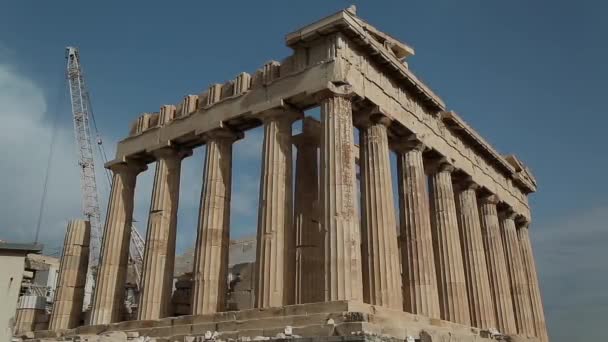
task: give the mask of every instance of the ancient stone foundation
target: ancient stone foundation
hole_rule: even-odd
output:
[[[529,233],[531,218],[528,195],[536,191],[536,180],[516,156],[502,156],[412,73],[406,61],[415,50],[365,22],[350,7],[287,35],[286,43],[294,52],[280,62],[270,61],[252,75],[245,72],[222,84],[213,84],[198,95],[186,95],[181,103],[162,106],[158,113],[144,113],[134,121],[129,136],[118,143],[116,157],[105,166],[114,172],[90,325],[36,333],[35,338],[89,338],[107,334],[175,341],[192,341],[194,335],[217,340],[295,337],[328,340],[391,338],[410,341],[481,341],[508,335],[511,340],[548,340]],[[232,145],[247,140],[246,130],[263,125],[256,264],[251,268],[253,288],[229,287],[227,283],[232,187]],[[207,145],[192,278],[179,280],[171,308],[170,278],[173,266],[181,160],[201,145]],[[157,163],[148,227],[139,320],[120,322],[136,176],[151,163]],[[250,294],[254,309],[232,311],[235,302]],[[393,177],[389,162],[395,152],[399,171]],[[303,114],[314,106],[320,108],[319,119]],[[302,132],[294,136],[293,124],[302,120]],[[399,205],[392,199],[394,185],[398,189]],[[355,130],[359,131],[359,146],[354,142]],[[295,144],[296,166],[291,170]],[[166,317],[187,312],[193,316]]]
[[[349,301],[330,302],[294,305],[263,309],[256,309],[192,316],[186,316],[146,321],[129,321],[104,325],[85,326],[74,329],[58,331],[43,331],[34,333],[32,337],[40,341],[51,340],[76,341],[104,341],[99,338],[105,336],[113,338],[106,341],[122,341],[133,340],[137,337],[147,337],[154,341],[196,341],[197,336],[203,340],[232,341],[242,341],[274,338],[285,339],[308,337],[308,341],[325,340],[338,337],[348,340],[352,338],[381,338],[395,340],[405,340],[409,337],[422,341],[459,341],[463,342],[488,341],[501,337],[490,332],[436,319],[429,318],[383,307]],[[538,341],[534,337],[519,340]]]

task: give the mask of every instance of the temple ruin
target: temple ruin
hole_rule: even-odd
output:
[[[34,333],[33,338],[66,338],[115,332],[170,341],[190,341],[193,335],[216,340],[281,337],[382,336],[404,340],[442,341],[449,336],[459,341],[488,340],[508,336],[513,340],[548,341],[541,298],[529,234],[531,215],[527,195],[536,191],[536,180],[518,157],[501,155],[412,73],[406,61],[415,50],[365,22],[350,7],[286,35],[285,42],[294,52],[280,62],[270,61],[252,75],[244,72],[227,82],[210,86],[203,93],[185,96],[181,103],[161,106],[159,113],[144,113],[135,120],[128,137],[119,142],[115,158],[105,166],[114,173],[89,325],[73,327],[72,323],[61,323],[64,328]],[[247,135],[247,130],[260,126],[264,129],[254,281],[254,309],[227,312],[226,303],[233,143]],[[194,264],[190,316],[170,317],[181,161],[205,144],[206,152]],[[124,288],[137,175],[154,162],[155,166],[154,186],[148,223],[138,321],[123,321]],[[320,120],[305,116],[304,111],[320,106]],[[391,175],[390,153],[397,154],[397,176]],[[292,135],[292,125],[302,119],[302,133]],[[399,202],[393,200],[393,187],[398,188]],[[359,130],[359,142],[354,140],[355,129]]]

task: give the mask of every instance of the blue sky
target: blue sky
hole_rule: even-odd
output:
[[[608,121],[605,108],[608,44],[608,4],[601,1],[457,1],[300,1],[241,1],[208,3],[200,1],[96,1],[2,1],[0,15],[0,149],[0,192],[12,196],[0,210],[0,238],[25,241],[33,239],[54,117],[58,115],[57,137],[41,236],[49,250],[58,250],[67,218],[79,216],[79,184],[65,84],[62,78],[65,69],[64,46],[73,45],[80,47],[97,121],[111,157],[116,141],[126,135],[130,123],[140,112],[157,111],[160,105],[178,102],[185,94],[198,93],[212,83],[221,83],[244,71],[252,73],[269,59],[279,60],[290,53],[283,40],[286,33],[356,2],[360,17],[414,47],[417,54],[409,59],[410,68],[455,110],[502,153],[514,153],[529,166],[539,181],[539,192],[531,196],[533,215],[532,234],[553,341],[600,337],[599,326],[608,316],[608,296],[605,291],[608,275],[608,186],[604,174],[608,164],[604,131]],[[232,226],[235,237],[255,232],[261,131],[257,129],[235,146],[235,163]],[[178,246],[182,250],[191,246],[194,240],[204,148],[184,162],[180,212]],[[153,171],[153,166],[140,177],[135,215],[141,230],[145,229]],[[99,174],[104,211],[108,188]]]

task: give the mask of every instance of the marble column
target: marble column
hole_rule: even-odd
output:
[[[430,178],[429,185],[431,196],[431,202],[433,241],[437,274],[440,309],[442,319],[470,326],[470,318],[464,270],[458,226],[455,200],[451,174],[454,168],[446,163],[439,163]]]
[[[84,290],[88,268],[90,241],[90,222],[83,220],[73,220],[69,221],[64,242],[57,283],[54,302],[49,322],[49,330],[56,330],[71,329],[78,326],[81,318],[84,296]]]
[[[459,184],[459,190],[457,196],[457,202],[459,225],[462,248],[463,258],[469,303],[469,309],[472,327],[473,326],[483,329],[496,328],[495,315],[490,287],[479,214],[476,191],[478,186],[472,182],[467,180]]]
[[[528,226],[526,223],[517,230],[521,251],[524,268],[527,277],[531,301],[532,316],[535,330],[535,335],[543,342],[548,342],[548,337],[541,295],[530,238]]]
[[[331,93],[320,99],[322,132],[321,137],[320,153],[322,222],[325,233],[325,301],[348,300],[363,300],[362,284],[360,228],[359,213],[357,205],[357,195],[352,108],[350,99],[340,94]]]
[[[228,273],[229,231],[231,191],[232,159],[232,144],[241,136],[229,130],[219,130],[208,133],[199,216],[193,272],[193,281],[191,309],[193,315],[209,314],[224,311],[226,307]]]
[[[364,118],[360,128],[360,165],[362,220],[361,224],[362,250],[363,297],[365,303],[401,310],[403,306],[399,254],[397,240],[397,227],[394,201],[393,197],[391,171],[387,130],[387,126],[390,122],[387,117],[374,113],[371,117]]]
[[[296,239],[296,304],[319,302],[324,301],[324,235],[319,221],[318,198],[319,194],[318,175],[318,152],[319,138],[317,132],[313,132],[312,118],[305,118],[303,122],[303,129],[302,133],[294,137],[294,143],[297,149],[296,158],[294,205],[294,220]]]
[[[525,271],[514,219],[515,215],[512,211],[508,210],[504,214],[501,220],[501,225],[502,237],[505,250],[506,261],[509,277],[514,310],[514,314],[518,335],[534,336],[534,325],[532,320],[531,303],[529,289]]]
[[[422,144],[413,142],[396,146],[399,191],[401,255],[404,311],[433,318],[440,318],[440,314],[437,283],[431,226],[429,200],[427,188],[427,178],[424,171],[423,152],[425,148]]]
[[[495,311],[496,328],[501,332],[507,334],[516,334],[517,330],[514,317],[513,306],[508,273],[507,269],[503,243],[501,236],[497,208],[498,198],[494,195],[482,196],[479,201],[480,206],[479,208],[483,240],[491,292]]]
[[[135,187],[137,174],[146,169],[145,165],[130,162],[115,164],[109,167],[113,172],[112,187],[108,206],[96,280],[96,285],[90,319],[90,325],[106,324],[120,321],[124,310],[124,299],[130,241]]]
[[[147,229],[139,299],[138,320],[152,320],[166,317],[171,314],[171,297],[173,284],[178,204],[179,196],[181,162],[182,158],[190,154],[171,148],[164,148],[154,152],[157,159]]]
[[[255,299],[257,308],[276,307],[295,303],[295,234],[292,223],[292,143],[291,138],[293,121],[301,117],[301,113],[282,111],[283,112],[268,114],[264,119],[264,133],[258,218],[256,261]]]

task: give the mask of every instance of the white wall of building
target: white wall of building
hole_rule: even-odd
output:
[[[24,270],[24,265],[25,255],[15,256],[0,255],[0,260],[0,341],[10,341],[12,336],[12,331],[14,324],[17,304]]]

